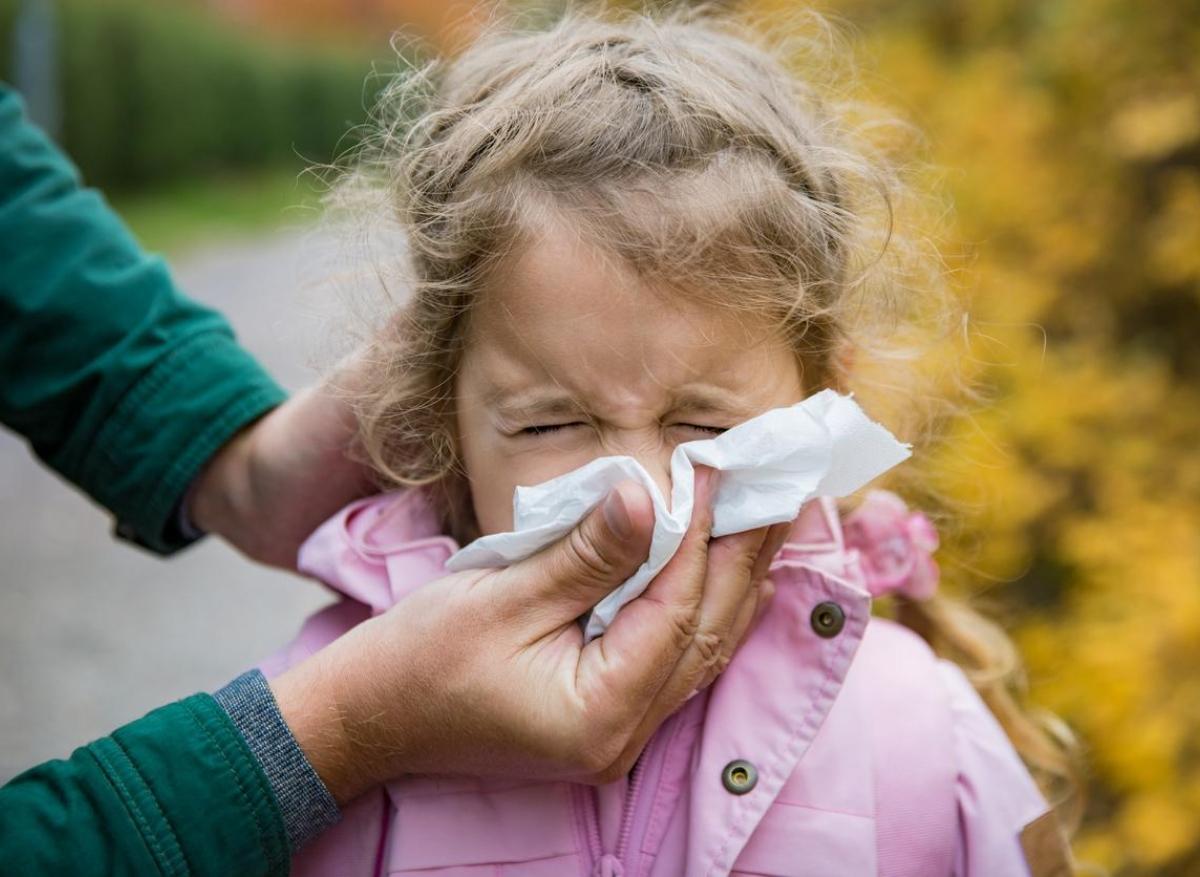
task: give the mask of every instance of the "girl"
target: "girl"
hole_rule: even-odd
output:
[[[763,411],[791,404],[823,388],[855,388],[871,412],[907,432],[918,395],[900,380],[921,317],[946,308],[933,268],[896,225],[900,179],[856,137],[849,110],[827,101],[727,21],[693,17],[603,19],[570,14],[547,32],[489,35],[447,67],[415,122],[408,101],[420,77],[405,79],[384,100],[400,111],[341,192],[375,199],[406,235],[413,293],[372,346],[367,384],[356,388],[363,445],[382,478],[400,490],[353,504],[317,531],[301,550],[300,566],[344,595],[344,601],[310,620],[295,643],[265,666],[272,675],[441,574],[456,546],[512,527],[512,493],[613,453],[634,456],[670,495],[667,464],[675,445],[716,434]],[[1066,874],[1069,859],[1054,817],[997,717],[1042,768],[1063,761],[993,683],[995,718],[955,664],[938,658],[928,645],[986,659],[991,627],[937,599],[934,529],[892,493],[872,492],[851,512],[824,498],[805,506],[772,568],[773,599],[724,673],[658,729],[630,776],[600,788],[508,778],[409,776],[347,807],[342,823],[295,858],[295,873],[339,875],[961,875]],[[870,618],[872,597],[890,598],[902,623]]]

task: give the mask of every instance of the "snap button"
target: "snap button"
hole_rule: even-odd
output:
[[[737,759],[727,764],[722,772],[722,782],[727,791],[736,795],[746,794],[754,788],[758,780],[757,770],[753,764],[743,759]]]
[[[844,626],[845,616],[843,609],[836,602],[826,601],[817,605],[813,610],[810,617],[810,622],[813,630],[820,636],[824,638],[831,638],[840,633]]]

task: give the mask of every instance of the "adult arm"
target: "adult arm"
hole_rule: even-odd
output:
[[[251,673],[259,693],[240,698],[227,687],[216,698],[200,694],[154,712],[63,760],[38,766],[0,789],[0,874],[77,874],[286,875],[289,855],[322,821],[310,819],[314,807],[336,807],[391,777],[414,772],[480,773],[607,782],[627,772],[655,728],[729,659],[759,601],[768,564],[786,534],[786,526],[710,540],[711,516],[703,511],[714,485],[698,477],[697,512],[680,550],[643,596],[627,605],[604,636],[584,646],[576,618],[645,561],[654,519],[650,499],[637,484],[622,485],[569,535],[533,557],[506,569],[452,574],[421,589],[381,616],[368,621],[266,686]],[[302,748],[322,799],[313,786],[282,788],[273,765],[289,749],[279,741]]]
[[[25,116],[17,94],[0,84],[0,421],[25,436],[41,458],[115,514],[118,534],[163,554],[189,541],[179,528],[175,509],[203,466],[238,473],[241,468],[223,464],[263,414],[284,400],[283,392],[236,342],[223,317],[179,295],[162,261],[145,254],[96,192],[83,188],[76,169]],[[90,867],[94,873],[279,873],[290,845],[303,838],[279,801],[299,787],[324,794],[328,808],[337,811],[284,725],[265,686],[248,698],[245,684],[225,689],[244,696],[217,700],[203,694],[163,708],[62,760],[34,767],[0,790],[0,873],[56,873]],[[316,420],[318,438],[345,430],[314,394],[306,394],[272,422]],[[330,513],[362,487],[350,477],[342,495],[311,505],[317,515]],[[280,502],[297,496],[275,490]],[[206,479],[221,486],[233,478]],[[216,489],[197,490],[207,500]],[[219,853],[219,867],[206,866]]]
[[[82,187],[75,167],[25,115],[17,93],[0,84],[0,421],[24,436],[41,459],[115,515],[118,535],[165,554],[187,542],[175,525],[174,510],[203,465],[241,429],[284,400],[284,392],[237,343],[225,318],[178,293],[162,260],[146,254],[97,192]]]
[[[28,770],[0,789],[0,873],[36,876],[70,873],[81,875],[286,875],[289,846],[283,818],[270,784],[247,744],[224,709],[210,695],[196,695],[157,710],[76,751],[68,759],[51,761]]]

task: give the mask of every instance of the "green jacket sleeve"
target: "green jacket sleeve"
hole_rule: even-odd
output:
[[[0,84],[0,421],[24,436],[45,462],[116,515],[119,535],[164,554],[185,544],[172,521],[174,510],[201,466],[233,433],[284,399],[283,391],[236,342],[228,323],[218,314],[180,295],[162,261],[143,253],[127,229],[95,191],[83,188],[74,165],[24,116],[23,105],[14,91]]]
[[[288,874],[288,842],[282,817],[265,776],[229,718],[210,695],[196,695],[157,710],[102,739],[76,750],[69,760],[47,762],[20,775],[0,789],[0,875],[48,875],[190,875],[194,877],[281,875]]]

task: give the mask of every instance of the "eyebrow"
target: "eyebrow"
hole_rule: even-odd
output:
[[[705,413],[748,413],[748,407],[740,394],[717,388],[691,388],[674,395],[674,407]]]
[[[562,395],[550,396],[524,393],[510,394],[500,392],[486,396],[485,401],[496,409],[503,417],[510,418],[545,416],[563,416],[582,413],[582,407],[570,396]]]
[[[485,403],[495,408],[502,417],[509,419],[549,416],[568,416],[584,414],[584,408],[572,397],[562,393],[548,394],[541,391],[508,393],[498,388],[484,396]],[[716,413],[749,416],[749,408],[739,394],[716,388],[688,388],[672,396],[672,407],[700,413]]]

